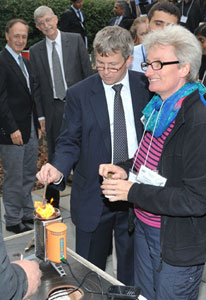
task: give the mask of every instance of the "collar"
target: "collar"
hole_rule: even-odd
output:
[[[76,14],[79,12],[81,12],[80,8],[78,11],[72,4],[71,6],[73,10],[74,10]]]
[[[16,61],[18,60],[18,56],[22,54],[17,54],[7,43],[5,47],[12,56]]]
[[[46,44],[50,46],[51,48],[52,46],[52,42],[54,42],[55,40],[56,44],[61,45],[61,34],[59,30],[57,28],[58,33],[56,39],[54,40],[52,40],[47,37],[46,38]]]
[[[117,82],[116,82],[110,85],[104,83],[103,79],[102,82],[105,89],[112,89],[113,91],[112,87],[113,85],[120,84],[120,82],[123,86],[124,87],[128,89],[130,88],[129,81],[128,69],[125,76],[121,81]]]

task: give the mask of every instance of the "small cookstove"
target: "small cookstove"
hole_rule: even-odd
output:
[[[46,226],[57,222],[62,222],[62,218],[59,209],[55,208],[55,212],[48,218],[47,219],[43,218],[37,213],[35,211],[34,216],[34,222],[35,242],[35,253],[36,257],[37,257],[43,260],[43,261],[47,261],[48,260],[46,252]]]
[[[48,218],[44,218],[39,215],[35,210],[34,215],[34,222],[35,250],[35,256],[39,258],[44,261],[48,261],[47,253],[46,248],[46,226],[47,226],[54,223],[62,222],[62,218],[59,209],[55,208],[55,212]],[[66,274],[61,264],[62,263],[58,264],[50,261],[51,264],[59,274],[61,276],[67,275]]]

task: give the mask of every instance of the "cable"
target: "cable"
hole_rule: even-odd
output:
[[[89,271],[84,277],[81,282],[77,279],[72,270],[70,265],[66,259],[63,256],[60,260],[69,267],[70,272],[72,276],[77,282],[79,284],[78,288],[82,288],[81,287],[87,291],[89,293],[97,294],[101,295],[102,298],[102,300],[104,295],[106,295],[108,294],[104,292],[103,289],[102,283],[102,279],[100,275],[93,271]],[[96,291],[88,289],[88,288],[83,285],[85,281],[89,275],[93,275],[97,276],[98,279],[100,284],[101,292]]]

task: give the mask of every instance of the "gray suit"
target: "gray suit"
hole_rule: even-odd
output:
[[[58,136],[61,124],[64,104],[59,101],[54,100],[52,82],[47,54],[46,39],[45,39],[33,45],[30,49],[30,60],[33,74],[35,77],[36,86],[35,95],[35,101],[36,101],[38,117],[44,116],[46,121],[46,129],[48,141],[49,162],[54,151],[55,141]],[[92,74],[91,66],[88,54],[80,34],[61,32],[62,49],[63,57],[63,62],[66,82],[68,87],[69,87]]]

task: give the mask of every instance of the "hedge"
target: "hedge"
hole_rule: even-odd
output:
[[[33,13],[35,9],[41,5],[46,5],[52,8],[55,13],[59,18],[62,12],[70,6],[70,0],[0,0],[0,50],[4,47],[6,42],[5,37],[5,26],[8,21],[13,18],[21,18],[27,21],[30,27],[29,36],[27,45],[27,49],[32,45],[44,37],[35,27],[33,19]],[[115,0],[84,0],[84,4],[83,9],[87,19],[86,26],[88,34],[89,46],[89,52],[91,52],[92,46],[92,42],[96,33],[102,28],[107,25],[109,20],[113,15],[113,9]]]

